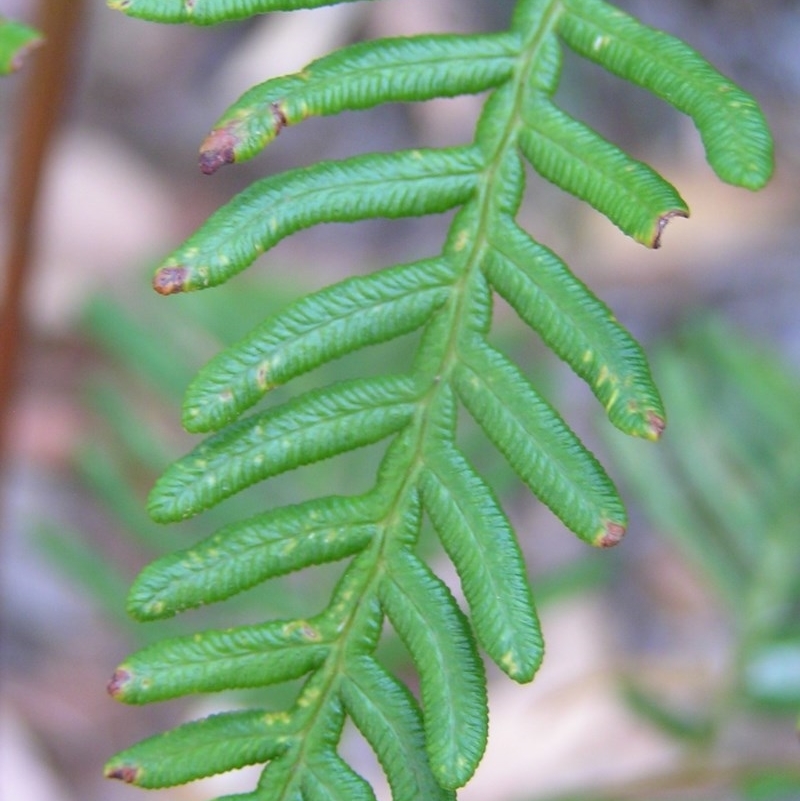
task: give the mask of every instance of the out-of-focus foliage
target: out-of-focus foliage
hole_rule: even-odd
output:
[[[620,472],[658,533],[672,543],[697,572],[699,582],[714,593],[727,621],[714,637],[727,637],[726,664],[713,688],[701,689],[706,676],[697,674],[697,697],[704,699],[689,710],[664,699],[633,670],[627,680],[626,695],[635,708],[665,732],[687,743],[687,764],[707,752],[706,791],[720,781],[735,798],[786,801],[800,795],[800,768],[782,758],[781,736],[793,739],[787,723],[800,709],[800,541],[796,508],[800,489],[800,379],[773,354],[727,324],[706,321],[686,328],[680,337],[663,345],[654,356],[654,369],[670,413],[670,434],[658,451],[640,448],[620,437],[606,437]],[[734,726],[758,739],[762,747],[750,754],[730,757],[740,769],[724,769],[726,743]],[[771,719],[776,725],[768,739],[757,731]],[[702,791],[702,776],[694,791]]]
[[[655,368],[670,409],[671,436],[658,453],[632,447],[618,438],[612,439],[623,473],[660,533],[670,538],[699,569],[730,612],[738,639],[736,685],[741,698],[786,709],[800,705],[800,540],[795,512],[800,492],[800,383],[787,367],[739,333],[717,324],[689,329],[679,342],[656,353]]]
[[[0,75],[5,75],[20,68],[25,57],[31,49],[41,43],[42,38],[39,32],[29,26],[0,16]]]

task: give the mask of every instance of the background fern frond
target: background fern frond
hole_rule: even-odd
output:
[[[665,412],[641,349],[605,307],[556,255],[535,241],[516,220],[523,199],[526,158],[543,177],[591,204],[640,243],[657,248],[665,223],[689,211],[676,189],[657,173],[556,107],[563,44],[649,89],[696,119],[714,167],[724,179],[753,188],[767,179],[771,163],[770,139],[755,103],[682,43],[646,27],[601,0],[520,0],[507,33],[472,36],[424,36],[359,43],[312,63],[302,72],[268,81],[249,91],[222,116],[200,149],[203,171],[252,156],[286,127],[314,115],[491,90],[469,145],[368,154],[310,165],[257,181],[217,212],[159,266],[153,285],[163,295],[215,286],[233,277],[288,235],[317,224],[454,212],[440,253],[321,289],[272,316],[201,370],[185,394],[184,423],[191,432],[217,432],[168,468],[150,495],[149,512],[158,522],[182,521],[267,478],[388,439],[373,486],[363,495],[313,499],[225,525],[201,543],[155,561],[136,581],[128,605],[133,616],[148,621],[233,595],[275,576],[327,562],[347,560],[328,604],[310,616],[211,631],[147,646],[122,663],[111,684],[112,694],[133,703],[232,687],[257,687],[305,677],[303,685],[282,713],[238,712],[183,726],[131,749],[109,762],[109,773],[148,786],[162,786],[248,763],[267,763],[251,801],[373,800],[372,790],[335,753],[348,716],[378,756],[396,801],[444,801],[471,778],[484,751],[487,729],[486,681],[477,645],[513,680],[530,681],[543,658],[541,633],[519,543],[490,482],[472,464],[457,437],[462,408],[522,480],[577,535],[594,546],[614,546],[624,534],[627,512],[603,467],[513,361],[490,343],[494,291],[503,296],[530,328],[590,386],[616,427],[655,440],[664,429]],[[395,339],[419,330],[416,352],[406,373],[344,379],[308,390],[237,419],[275,388],[361,348]],[[323,5],[291,0],[120,0],[112,4],[137,17],[203,24],[265,12]],[[425,513],[453,562],[470,612],[467,619],[446,584],[424,563],[419,545]],[[385,617],[411,654],[420,680],[420,701],[377,657]]]
[[[38,31],[27,25],[6,18],[0,15],[0,75],[6,75],[20,68],[27,54],[42,42],[42,36]]]

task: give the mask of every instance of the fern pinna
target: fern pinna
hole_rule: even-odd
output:
[[[233,595],[275,576],[325,562],[349,559],[328,606],[310,619],[280,620],[164,641],[133,654],[117,669],[109,688],[115,699],[138,704],[194,693],[256,687],[307,677],[291,709],[239,711],[211,716],[141,742],[110,760],[106,774],[149,788],[170,786],[248,764],[267,763],[257,787],[236,801],[365,801],[376,798],[370,786],[337,754],[337,745],[347,715],[375,750],[396,801],[448,799],[470,779],[484,751],[487,734],[486,680],[478,646],[516,682],[531,681],[542,657],[542,639],[519,545],[497,497],[455,443],[458,408],[465,408],[522,479],[577,535],[592,545],[614,546],[626,530],[625,509],[602,467],[514,364],[488,342],[494,291],[507,300],[525,322],[591,387],[614,425],[633,435],[657,440],[665,425],[662,405],[639,346],[553,252],[532,239],[515,221],[524,190],[524,161],[549,180],[590,203],[640,243],[657,248],[666,222],[689,211],[669,182],[554,105],[563,45],[663,98],[696,121],[712,167],[723,180],[756,190],[767,181],[772,167],[771,141],[757,104],[682,42],[643,25],[602,0],[520,0],[508,31],[484,35],[435,35],[371,41],[344,48],[293,74],[255,86],[224,114],[201,148],[200,166],[206,173],[253,156],[281,131],[308,116],[490,90],[472,145],[372,154],[296,169],[260,180],[219,210],[159,267],[153,285],[163,295],[215,286],[234,276],[284,237],[317,223],[430,214],[458,208],[439,255],[343,281],[295,302],[207,364],[187,390],[183,423],[190,432],[217,432],[169,468],[150,494],[149,511],[158,522],[180,521],[269,476],[382,440],[390,441],[372,490],[361,496],[318,498],[229,525],[193,547],[159,560],[142,571],[129,596],[130,614],[149,621]],[[412,368],[408,373],[341,381],[239,419],[271,389],[332,359],[417,329],[423,332]],[[109,0],[128,14],[158,21],[208,24],[261,13],[329,5],[328,0]],[[415,553],[422,517],[427,514],[456,568],[471,616],[467,618],[445,585]],[[373,655],[386,617],[404,642],[420,676],[420,702]]]

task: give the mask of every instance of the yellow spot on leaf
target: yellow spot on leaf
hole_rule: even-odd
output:
[[[614,389],[607,401],[605,405],[606,410],[610,410],[614,406],[618,399],[619,395],[619,389]]]
[[[512,652],[508,651],[501,657],[500,662],[501,666],[506,673],[511,676],[517,675],[519,672],[519,665],[514,657]]]
[[[470,233],[468,229],[462,229],[458,234],[454,246],[455,251],[460,252],[466,248],[470,241]]]
[[[271,712],[264,715],[263,720],[267,726],[272,726],[278,724],[287,724],[290,722],[291,718],[288,712],[284,711],[277,712]]]

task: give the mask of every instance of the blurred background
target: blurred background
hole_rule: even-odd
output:
[[[648,800],[789,801],[800,799],[800,750],[794,725],[800,704],[800,282],[800,112],[800,5],[794,0],[628,0],[617,5],[689,42],[759,99],[773,128],[777,148],[775,179],[758,195],[721,184],[708,169],[692,123],[650,96],[573,57],[567,58],[558,102],[639,158],[653,164],[684,194],[693,217],[670,224],[660,251],[646,252],[591,209],[532,176],[521,219],[534,236],[557,251],[645,345],[667,402],[669,425],[662,445],[632,442],[613,432],[587,388],[548,354],[508,309],[498,305],[495,335],[598,454],[623,491],[633,519],[625,543],[610,553],[584,547],[521,487],[486,443],[470,438],[473,456],[503,493],[526,552],[549,651],[535,683],[522,688],[491,672],[491,729],[488,753],[462,801]],[[323,226],[289,238],[237,279],[212,292],[173,298],[156,297],[148,285],[152,267],[221,204],[258,177],[317,159],[421,145],[439,146],[470,141],[483,98],[469,97],[312,120],[286,131],[258,159],[205,178],[196,167],[197,148],[219,114],[248,87],[360,38],[434,31],[493,31],[507,26],[512,0],[389,0],[271,16],[211,29],[159,26],[125,18],[96,0],[85,3],[68,69],[62,121],[49,149],[40,190],[17,366],[18,382],[5,425],[2,495],[2,679],[0,703],[0,797],[9,801],[134,801],[144,792],[102,779],[102,764],[113,752],[165,727],[240,703],[266,703],[263,692],[126,709],[106,696],[105,683],[126,653],[166,634],[319,610],[336,573],[290,576],[221,606],[162,623],[134,625],[123,611],[127,586],[145,562],[208,534],[231,514],[229,507],[169,529],[148,522],[143,501],[157,473],[193,442],[178,430],[180,398],[188,379],[210,356],[301,293],[358,272],[436,254],[444,238],[446,217]],[[379,454],[368,450],[261,485],[235,503],[253,511],[325,492],[365,490]],[[20,72],[0,82],[1,244],[5,252],[22,180],[14,168],[20,151],[28,76],[46,49],[39,49]],[[409,337],[338,364],[307,380],[317,384],[394,359],[407,364],[416,340]],[[150,796],[187,801],[251,790],[256,776],[247,770]],[[380,786],[379,772],[357,735],[349,731],[343,749]],[[38,23],[36,0],[0,0],[0,14]],[[394,670],[413,680],[405,654],[390,642],[385,655]],[[290,687],[265,699],[275,705],[290,699]],[[444,576],[453,572],[426,543]]]

